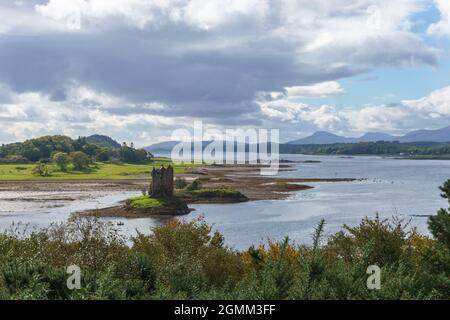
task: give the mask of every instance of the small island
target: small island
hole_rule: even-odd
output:
[[[196,179],[188,184],[185,180],[177,179],[177,189],[175,192],[174,181],[174,173],[173,168],[170,164],[166,169],[162,164],[160,169],[153,168],[151,173],[152,179],[148,195],[144,195],[127,199],[123,205],[114,207],[86,211],[82,214],[106,217],[114,217],[137,218],[164,215],[171,215],[175,216],[187,214],[193,210],[188,207],[187,203],[229,203],[244,202],[249,200],[245,195],[229,186],[222,186],[211,188],[203,188],[200,180]]]

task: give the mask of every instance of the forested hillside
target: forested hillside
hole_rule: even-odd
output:
[[[328,144],[300,145],[284,144],[280,145],[280,153],[316,154],[321,155],[399,155],[413,157],[435,157],[450,156],[450,143],[435,143],[427,142],[405,143],[379,141],[381,142],[372,142]]]
[[[47,162],[51,160],[56,153],[71,154],[77,152],[81,152],[91,159],[91,161],[102,161],[117,160],[128,163],[141,163],[146,161],[152,155],[142,149],[136,149],[132,146],[122,145],[119,144],[109,137],[103,136],[80,137],[76,140],[69,137],[60,135],[53,136],[45,136],[24,141],[0,146],[0,163],[22,163]]]

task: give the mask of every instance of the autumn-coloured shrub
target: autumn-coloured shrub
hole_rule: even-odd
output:
[[[163,225],[156,227],[147,235],[140,233],[130,239],[122,237],[114,225],[107,221],[74,214],[67,222],[55,224],[43,230],[28,230],[26,226],[14,225],[0,236],[0,299],[450,299],[450,251],[445,239],[446,220],[430,220],[430,226],[438,222],[439,228],[431,229],[433,237],[420,234],[406,223],[397,219],[364,218],[358,226],[344,226],[343,230],[325,239],[323,235],[327,225],[323,219],[319,222],[314,232],[312,245],[297,245],[287,238],[282,241],[271,241],[240,252],[224,245],[224,238],[201,218],[190,222],[174,219]],[[66,268],[74,263],[82,270],[81,289],[69,290],[66,285],[67,275]],[[367,287],[368,267],[374,265],[380,269],[380,287],[376,289]]]

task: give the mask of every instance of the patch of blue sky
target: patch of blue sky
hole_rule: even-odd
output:
[[[435,48],[439,51],[438,65],[434,66],[426,65],[421,65],[409,68],[393,68],[380,67],[372,69],[365,73],[352,77],[338,80],[345,91],[343,94],[316,99],[312,98],[306,98],[296,99],[296,101],[305,103],[314,106],[318,106],[326,104],[335,106],[340,109],[358,109],[368,105],[393,104],[398,103],[403,100],[408,100],[419,99],[428,95],[434,91],[450,85],[450,37],[445,37],[431,36],[427,34],[427,30],[430,24],[439,21],[440,16],[437,8],[431,5],[431,1],[425,10],[417,14],[413,18],[413,31],[425,41],[428,46]]]

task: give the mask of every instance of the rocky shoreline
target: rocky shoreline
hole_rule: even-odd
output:
[[[188,204],[194,203],[199,204],[217,204],[236,203],[249,201],[248,198],[227,198],[215,197],[217,198],[201,199],[184,199],[183,204],[158,208],[134,208],[127,206],[125,202],[118,206],[99,209],[87,210],[80,212],[81,215],[114,218],[112,217],[131,218],[142,218],[156,216],[179,216],[188,214],[196,209],[188,208]]]
[[[169,206],[162,208],[132,208],[128,206],[124,203],[123,205],[99,209],[87,210],[80,212],[81,215],[88,216],[104,217],[113,218],[130,218],[128,219],[137,218],[143,218],[155,216],[179,216],[188,214],[195,209],[189,208],[186,204],[183,206]]]

